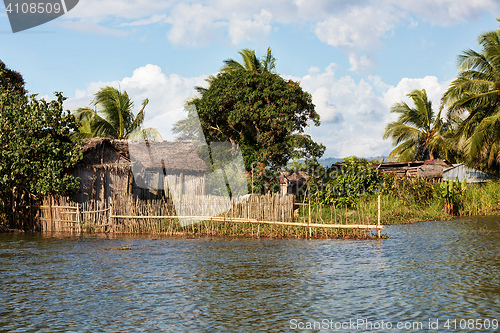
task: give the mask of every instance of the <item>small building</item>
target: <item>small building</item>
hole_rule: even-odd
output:
[[[402,162],[395,162],[377,163],[373,166],[383,174],[393,174],[398,177],[407,178],[415,177],[433,180],[439,180],[443,178],[443,171],[453,166],[444,159],[435,159],[433,160]]]
[[[80,190],[75,199],[78,202],[107,200],[111,195],[127,193],[142,199],[157,197],[164,195],[168,189],[174,189],[183,192],[185,184],[197,187],[203,192],[205,175],[208,169],[205,163],[198,155],[197,151],[191,142],[187,141],[161,142],[153,142],[122,140],[118,140],[107,138],[93,138],[84,140],[84,144],[81,150],[83,156],[74,169],[73,174],[81,179]]]
[[[305,193],[306,188],[306,184],[309,178],[309,177],[306,171],[285,171],[280,173],[279,178],[280,187],[280,191],[282,195],[293,194]]]
[[[498,179],[498,177],[494,175],[481,171],[477,169],[467,167],[463,164],[453,164],[453,166],[443,171],[443,180],[454,180],[458,179],[462,183],[465,179],[467,183],[479,183],[488,181]]]

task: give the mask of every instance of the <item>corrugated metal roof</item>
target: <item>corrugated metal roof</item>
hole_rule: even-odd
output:
[[[461,182],[466,179],[467,183],[472,183],[485,182],[489,180],[498,179],[498,177],[488,173],[472,168],[467,167],[463,164],[454,164],[454,166],[450,168],[443,171],[443,180],[453,180],[457,179]]]

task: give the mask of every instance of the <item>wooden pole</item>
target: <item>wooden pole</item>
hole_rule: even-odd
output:
[[[79,203],[77,203],[76,210],[76,219],[78,226],[78,231],[81,232],[82,232],[82,230],[80,222],[80,214]]]
[[[308,204],[309,210],[309,214],[308,225],[312,224],[311,223],[311,203],[309,199],[309,206]],[[311,228],[309,225],[309,238],[311,238]]]
[[[51,231],[55,231],[54,230],[52,211],[52,196],[49,196],[49,218]]]
[[[378,210],[377,227],[377,231],[378,237],[380,240],[381,236],[380,224],[381,222],[381,196],[379,193],[378,198]]]

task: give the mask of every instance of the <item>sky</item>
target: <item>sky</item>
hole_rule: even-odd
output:
[[[136,112],[145,98],[150,99],[145,111],[145,126],[158,128],[164,139],[172,140],[171,128],[174,122],[185,117],[184,103],[196,95],[195,86],[206,86],[206,78],[218,72],[226,59],[240,60],[239,51],[246,48],[253,49],[260,58],[270,46],[277,61],[277,72],[284,78],[300,82],[302,89],[310,93],[321,119],[320,127],[311,126],[307,131],[313,138],[327,147],[324,157],[362,157],[387,156],[392,149],[392,141],[382,139],[385,126],[397,117],[389,111],[392,105],[401,101],[409,102],[406,95],[415,89],[426,89],[436,114],[440,107],[440,98],[458,72],[457,57],[466,49],[480,50],[477,40],[481,33],[499,28],[500,2],[496,0],[223,0],[191,1],[164,0],[81,0],[72,10],[55,20],[24,31],[13,33],[4,7],[0,4],[0,58],[8,67],[22,73],[29,92],[53,100],[55,91],[61,91],[67,98],[63,108],[73,111],[80,107],[89,106],[96,91],[108,84],[126,91],[135,102]]]

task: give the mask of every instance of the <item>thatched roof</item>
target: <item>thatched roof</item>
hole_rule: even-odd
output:
[[[82,167],[100,167],[104,166],[115,167],[130,168],[131,164],[134,163],[134,169],[138,166],[145,169],[160,169],[193,172],[203,172],[207,170],[207,166],[199,156],[196,149],[190,141],[156,142],[152,142],[125,140],[118,140],[107,138],[92,138],[84,140],[84,144],[81,150],[83,154],[83,160],[78,164]]]
[[[279,176],[280,184],[287,184],[293,182],[302,183],[306,183],[309,178],[309,177],[306,171],[285,171],[280,173],[280,178]]]

